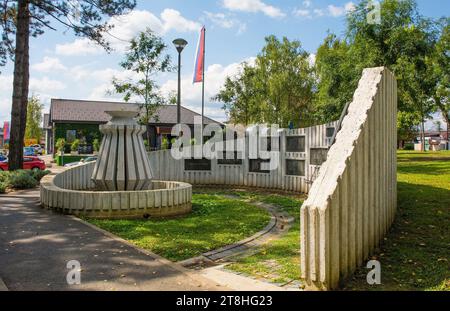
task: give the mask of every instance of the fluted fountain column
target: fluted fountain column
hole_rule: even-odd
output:
[[[100,130],[104,135],[100,148],[98,158],[91,178],[98,190],[107,191],[135,191],[148,189],[151,183],[152,173],[149,160],[145,148],[142,135],[146,130],[145,126],[138,125],[134,118],[138,115],[138,111],[106,111],[113,118],[106,124],[100,126]]]

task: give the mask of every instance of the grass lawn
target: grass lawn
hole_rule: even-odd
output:
[[[362,268],[357,271],[354,276],[346,285],[345,289],[352,290],[450,290],[450,152],[428,152],[424,153],[403,151],[398,153],[398,206],[396,218],[390,231],[374,258],[381,262],[381,285],[375,286],[370,286],[365,282],[367,269]]]
[[[251,256],[236,258],[236,262],[226,266],[226,268],[235,271],[250,275],[277,283],[285,283],[291,280],[298,280],[300,277],[300,248],[299,250],[300,239],[299,235],[300,229],[299,214],[303,198],[299,196],[274,194],[264,194],[261,192],[252,193],[247,191],[239,193],[244,199],[256,200],[274,205],[285,211],[295,218],[295,222],[287,233],[282,237],[263,246],[259,252]]]
[[[172,261],[177,261],[199,256],[201,253],[234,243],[250,236],[264,228],[271,219],[267,211],[241,201],[214,194],[193,193],[193,210],[191,214],[182,217],[167,219],[131,220],[103,220],[87,219],[90,223],[115,234],[129,241],[142,248],[150,250]]]
[[[347,281],[344,290],[450,290],[450,234],[449,230],[450,222],[450,152],[435,152],[431,153],[409,152],[399,151],[398,156],[398,207],[396,219],[389,233],[380,248],[372,258],[380,260],[382,272],[381,278],[382,284],[375,286],[369,286],[366,282],[367,269],[362,268],[357,271],[352,279]],[[296,222],[287,235],[279,240],[272,242],[262,249],[260,253],[244,258],[238,258],[236,263],[227,266],[229,269],[275,282],[283,282],[289,279],[299,280],[299,213],[300,201],[290,197],[283,198],[267,195],[265,199],[258,195],[260,200],[267,201],[282,207],[295,216]]]

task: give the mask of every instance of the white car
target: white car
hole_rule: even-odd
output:
[[[96,161],[97,159],[97,157],[88,157],[84,159],[80,159],[82,160],[78,162],[69,163],[63,166],[66,167],[71,167],[86,163]]]

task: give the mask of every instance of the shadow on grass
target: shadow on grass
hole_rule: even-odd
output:
[[[405,182],[398,182],[398,206],[397,213],[394,223],[379,249],[372,258],[381,261],[381,285],[367,285],[366,278],[369,269],[360,268],[346,284],[344,290],[450,290],[449,248],[450,244],[450,190],[426,185],[418,185]]]

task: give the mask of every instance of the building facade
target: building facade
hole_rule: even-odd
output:
[[[102,135],[99,129],[99,125],[107,123],[111,117],[104,111],[125,110],[130,110],[135,109],[140,105],[132,103],[80,100],[62,99],[52,99],[49,115],[44,115],[44,128],[45,132],[47,153],[50,154],[56,150],[55,145],[60,138],[65,139],[66,143],[65,151],[70,153],[70,145],[75,139],[79,140],[81,145],[86,147],[87,152],[92,150],[93,141],[97,139],[101,141]],[[171,133],[172,127],[177,124],[177,105],[160,105],[148,125],[148,135],[144,134],[144,138],[151,150],[158,150],[165,142],[169,142],[172,138]],[[193,129],[194,125],[194,117],[201,117],[201,115],[185,107],[181,107],[181,123],[185,124]],[[221,123],[204,116],[204,125],[214,123],[221,125]]]

